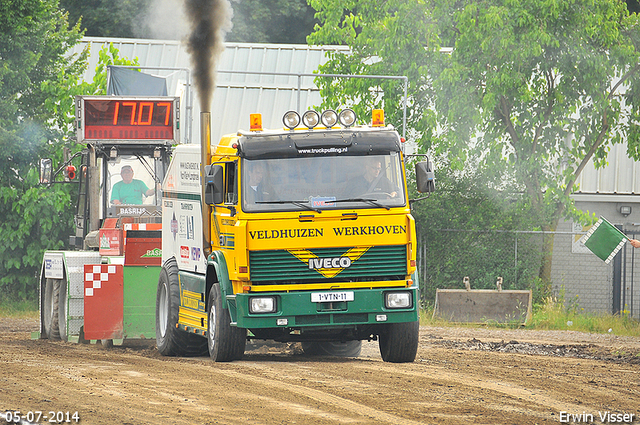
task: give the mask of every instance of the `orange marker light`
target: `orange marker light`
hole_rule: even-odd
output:
[[[250,131],[261,131],[263,130],[262,123],[262,119],[261,114],[257,113],[253,114],[250,114]]]
[[[384,111],[381,109],[374,109],[372,112],[372,126],[375,127],[383,127],[384,125]]]
[[[66,172],[67,176],[70,180],[74,180],[76,177],[76,167],[73,165],[68,165],[66,168]]]

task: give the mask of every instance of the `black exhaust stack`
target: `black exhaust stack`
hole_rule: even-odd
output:
[[[211,112],[201,112],[200,116],[201,134],[201,195],[203,235],[203,253],[207,258],[211,253],[211,209],[205,201],[205,189],[206,187],[204,183],[205,171],[205,166],[210,165],[211,157]]]

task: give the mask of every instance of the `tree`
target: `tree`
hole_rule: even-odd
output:
[[[533,303],[539,302],[546,296],[537,276],[540,260],[540,235],[520,232],[523,228],[528,230],[533,225],[529,207],[523,204],[521,194],[513,187],[506,185],[499,188],[487,185],[488,170],[466,170],[461,172],[451,173],[446,155],[432,158],[437,165],[436,171],[437,190],[424,202],[415,204],[412,209],[419,237],[417,253],[418,257],[418,272],[421,288],[420,294],[423,305],[433,303],[437,288],[465,288],[462,277],[469,276],[473,289],[496,289],[496,281],[499,276],[504,278],[504,289],[533,289]],[[412,193],[413,199],[422,195],[417,193]]]
[[[312,32],[317,21],[314,17],[314,10],[307,4],[306,0],[231,0],[231,5],[233,9],[232,28],[225,39],[230,42],[243,42],[304,44],[307,36]]]
[[[351,55],[335,55],[320,71],[408,75],[410,83],[410,126],[422,146],[448,155],[454,168],[492,166],[504,179],[513,178],[524,193],[523,203],[530,205],[539,229],[553,232],[562,216],[580,216],[569,196],[575,188],[576,179],[591,159],[599,166],[605,163],[609,145],[627,140],[630,155],[640,159],[640,64],[638,15],[628,13],[625,3],[620,0],[481,0],[413,1],[391,0],[383,3],[371,1],[310,0],[323,24],[308,38],[311,43],[343,43],[352,47]],[[338,99],[364,99],[368,108],[376,103],[394,111],[400,101],[397,90],[386,91],[384,86],[369,86],[362,80],[360,84],[324,85],[323,90]],[[544,243],[544,255],[539,274],[546,283],[550,282],[552,236],[549,232]],[[442,45],[453,47],[448,51],[441,51]]]
[[[60,146],[71,144],[63,138],[68,129],[73,115],[67,111],[73,103],[72,97],[73,89],[86,65],[86,53],[74,56],[68,56],[69,48],[79,41],[82,35],[78,25],[69,27],[67,16],[58,9],[58,0],[11,0],[0,3],[0,217],[4,217],[0,225],[0,239],[4,242],[0,253],[0,291],[5,297],[9,292],[24,299],[38,297],[30,289],[34,287],[44,248],[59,248],[64,235],[68,235],[72,223],[68,193],[64,189],[48,190],[36,186],[38,177],[37,159],[42,156],[60,155]]]
[[[131,38],[145,35],[147,31],[145,13],[152,2],[148,0],[118,0],[114,1],[94,0],[60,0],[60,7],[68,12],[72,22],[81,21],[82,27],[86,29],[86,35],[90,36]]]
[[[60,6],[69,13],[71,21],[81,20],[82,27],[86,29],[86,36],[137,38],[178,38],[187,34],[188,25],[180,21],[184,0],[118,0],[114,1],[96,0],[60,0]],[[305,44],[306,35],[311,33],[317,21],[314,17],[314,11],[305,0],[229,0],[233,10],[232,27],[225,40],[231,42]]]

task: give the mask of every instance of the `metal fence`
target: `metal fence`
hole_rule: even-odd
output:
[[[495,289],[498,276],[503,278],[503,289],[529,289],[536,290],[537,277],[542,259],[542,240],[543,232],[527,231],[475,231],[451,229],[437,229],[422,232],[418,229],[418,245],[417,260],[418,274],[421,284],[423,301],[429,302],[433,300],[436,288],[464,288],[463,278],[468,275],[473,289]]]
[[[637,250],[627,243],[623,249],[617,254],[613,261],[613,289],[612,314],[624,314],[636,318],[640,318],[640,285],[636,284],[640,270],[637,270],[636,264],[636,258],[639,254],[640,249]],[[634,239],[640,238],[640,232],[632,231],[626,231],[627,236]]]
[[[495,289],[497,277],[503,277],[503,289],[531,289],[534,293],[534,301],[541,301],[542,293],[538,276],[543,255],[543,235],[552,233],[555,239],[552,266],[552,278],[559,280],[557,276],[569,276],[562,281],[552,281],[553,288],[558,292],[561,287],[567,291],[567,302],[572,302],[571,298],[587,305],[586,311],[595,313],[602,312],[627,315],[634,318],[640,318],[640,264],[636,265],[640,258],[640,249],[635,249],[628,243],[608,265],[590,253],[573,253],[568,239],[575,241],[586,232],[566,231],[547,232],[535,231],[507,231],[499,230],[475,231],[452,229],[418,229],[418,240],[417,263],[422,302],[427,304],[433,302],[436,288],[464,288],[463,277],[469,276],[472,289]],[[624,231],[628,236],[636,239],[640,237],[640,232]],[[600,272],[594,273],[581,269],[586,268],[585,264]],[[593,290],[597,286],[599,291]]]

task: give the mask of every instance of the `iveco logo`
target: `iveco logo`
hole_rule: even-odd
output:
[[[310,258],[308,265],[310,270],[319,269],[342,269],[350,267],[351,263],[351,259],[347,257],[336,257],[332,258]]]

